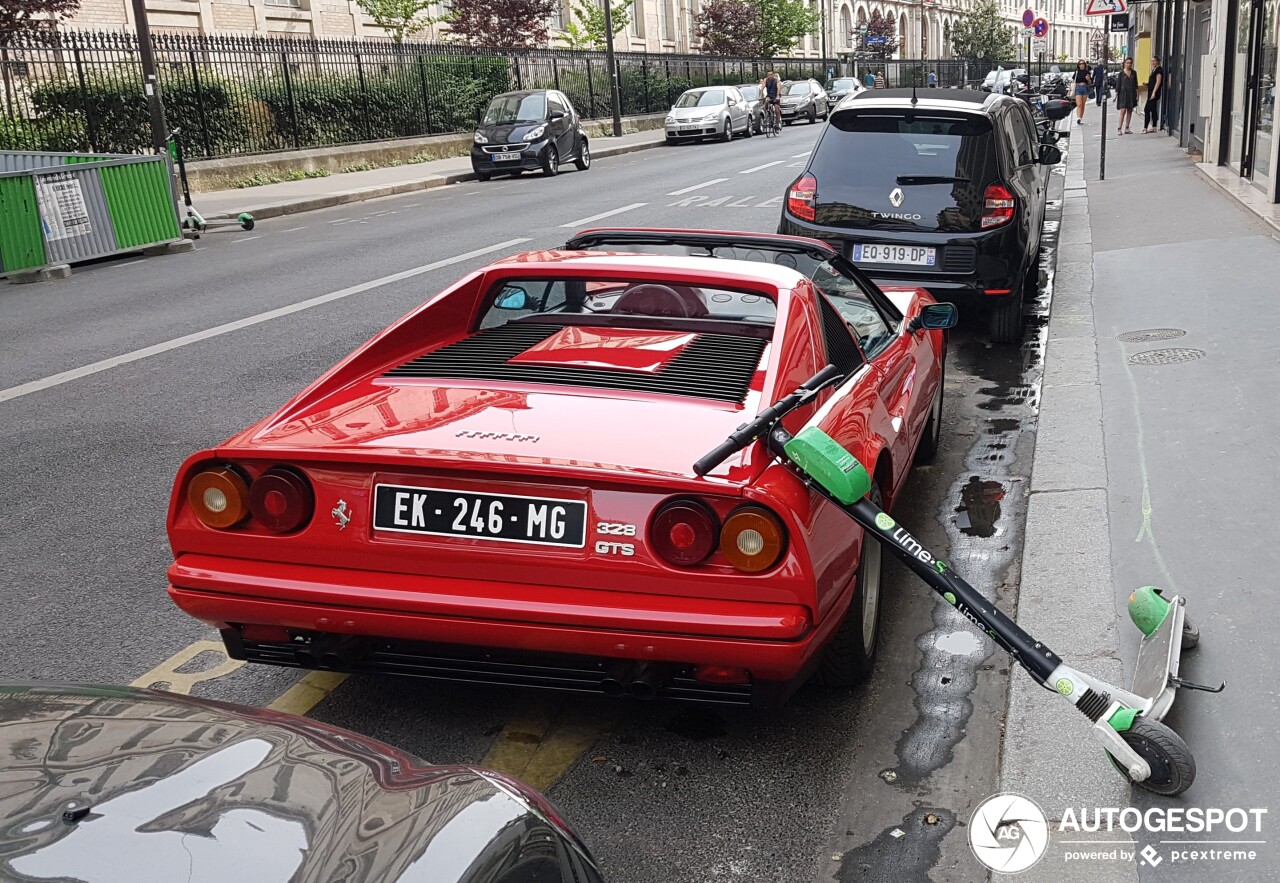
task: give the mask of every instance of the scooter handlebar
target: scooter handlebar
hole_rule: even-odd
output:
[[[694,473],[702,477],[734,453],[743,449],[765,433],[772,424],[791,411],[808,401],[821,390],[843,378],[844,374],[835,365],[828,365],[788,395],[760,413],[756,418],[738,427],[726,440],[696,462],[693,467]]]

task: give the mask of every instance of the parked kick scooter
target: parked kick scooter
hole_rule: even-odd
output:
[[[1187,743],[1160,721],[1170,709],[1177,687],[1218,692],[1226,686],[1207,687],[1182,680],[1177,676],[1181,650],[1195,645],[1199,635],[1185,618],[1185,600],[1178,595],[1166,599],[1158,588],[1142,587],[1129,600],[1129,616],[1143,633],[1132,691],[1118,688],[1066,665],[1054,652],[1031,636],[866,497],[873,483],[864,466],[816,426],[807,426],[794,436],[781,426],[781,418],[815,398],[821,390],[844,379],[838,368],[830,365],[787,396],[738,429],[725,442],[694,464],[694,472],[703,476],[733,453],[764,437],[768,451],[799,474],[808,486],[844,511],[956,609],[1006,651],[1041,685],[1073,704],[1093,722],[1092,731],[1116,767],[1135,785],[1166,797],[1184,792],[1193,782],[1197,768]]]
[[[198,239],[200,234],[211,227],[237,225],[247,231],[253,229],[255,224],[253,216],[246,212],[241,213],[234,219],[221,219],[207,220],[193,207],[182,147],[180,128],[174,128],[170,134],[168,143],[170,156],[177,165],[187,215],[181,222],[182,229],[192,231],[191,238]]]

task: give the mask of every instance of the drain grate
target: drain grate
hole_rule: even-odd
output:
[[[1186,332],[1180,329],[1164,328],[1162,329],[1150,329],[1127,332],[1118,335],[1118,341],[1134,343],[1159,341],[1175,339],[1185,336]]]
[[[1167,348],[1142,352],[1131,356],[1129,360],[1132,364],[1156,366],[1187,362],[1202,358],[1207,354],[1203,350],[1187,348]]]

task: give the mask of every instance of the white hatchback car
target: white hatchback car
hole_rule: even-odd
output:
[[[729,142],[735,134],[751,135],[751,107],[735,86],[711,86],[687,90],[678,98],[665,120],[666,144],[675,144],[682,140],[715,137]]]

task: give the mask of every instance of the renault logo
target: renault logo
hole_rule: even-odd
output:
[[[901,188],[896,188],[889,194],[889,200],[894,207],[900,207],[906,199]]]

